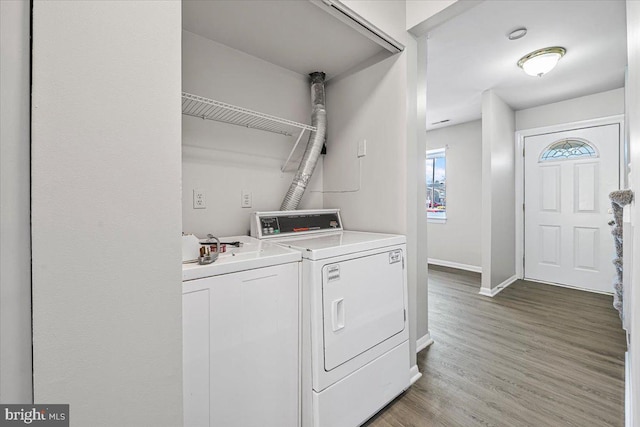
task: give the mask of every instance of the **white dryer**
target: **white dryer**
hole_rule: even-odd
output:
[[[302,427],[355,427],[365,422],[410,385],[410,368],[408,334],[406,266],[406,236],[343,230],[339,209],[324,210],[257,212],[252,215],[252,236],[277,243],[300,252],[302,258]]]

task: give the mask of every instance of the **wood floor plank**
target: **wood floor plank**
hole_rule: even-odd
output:
[[[366,427],[461,427],[484,426],[507,427],[564,427],[611,427],[624,426],[624,368],[625,336],[610,296],[519,280],[492,299],[479,295],[480,274],[430,266],[429,281],[429,325],[434,344],[418,354],[418,366],[423,375],[412,387],[367,423]]]

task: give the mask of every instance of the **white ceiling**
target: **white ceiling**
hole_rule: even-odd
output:
[[[367,59],[381,52],[387,52],[384,48],[359,33],[309,1],[274,0],[212,1],[191,1],[182,2],[183,29],[249,54],[285,68],[305,75],[315,71],[324,71],[328,79],[352,68]]]
[[[427,130],[479,119],[481,115],[481,93],[490,88],[515,110],[523,109],[622,87],[626,62],[626,31],[625,2],[620,0],[562,0],[540,1],[518,0],[488,0],[430,32],[427,44]],[[556,68],[541,78],[526,75],[516,64],[522,56],[537,49],[552,46],[562,46],[568,50]],[[524,25],[528,30],[527,36],[511,42],[506,36],[513,30]],[[451,121],[440,126],[431,124],[446,119]]]

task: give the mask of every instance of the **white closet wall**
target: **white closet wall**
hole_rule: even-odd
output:
[[[250,212],[258,210],[278,210],[299,162],[291,161],[287,172],[282,173],[280,169],[294,144],[296,138],[183,115],[183,174],[182,189],[183,230],[203,237],[208,233],[221,236],[248,233]],[[308,76],[296,73],[187,31],[183,31],[183,91],[303,123],[311,123],[311,106]],[[299,208],[322,208],[322,158]],[[206,209],[193,209],[193,189],[204,189],[206,197]],[[240,202],[243,189],[252,192],[252,208],[242,208]],[[294,156],[295,161],[300,158],[310,134],[306,131]]]
[[[1,221],[0,243],[0,351],[0,403],[26,403],[32,401],[31,286],[30,212],[30,78],[29,74],[30,60],[30,3],[22,1],[1,1],[0,6],[0,50],[2,69],[0,76],[0,113],[2,152],[0,159],[0,215]]]
[[[182,330],[180,230],[180,55],[181,15],[179,2],[61,2],[33,1],[32,184],[33,387],[35,403],[69,403],[71,426],[147,426],[170,427],[182,426]]]

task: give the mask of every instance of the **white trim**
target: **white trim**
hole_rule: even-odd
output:
[[[515,245],[515,257],[516,275],[519,279],[524,277],[524,184],[524,140],[525,136],[530,136],[524,131],[516,131],[516,135],[515,176],[515,227],[516,225],[515,236],[516,240]]]
[[[484,296],[493,297],[495,296],[507,287],[519,279],[515,274],[509,278],[498,285],[490,289],[485,288],[481,288],[479,294]]]
[[[421,378],[422,374],[419,372],[418,367],[419,366],[415,365],[410,368],[410,385],[412,385]]]
[[[382,47],[393,54],[401,52],[405,49],[405,46],[364,18],[345,4],[340,0],[310,0],[312,4],[316,5],[342,22]]]
[[[442,224],[446,224],[447,220],[445,216],[445,218],[437,218],[428,216],[429,213],[427,213],[427,222],[430,223]]]
[[[443,147],[445,148],[432,149],[426,150],[426,158],[444,157],[446,155],[446,151],[448,147]]]
[[[602,291],[586,288],[570,285],[552,282],[542,280],[525,278],[522,280],[526,280],[533,283],[538,283],[546,285],[561,287],[571,289],[582,291],[599,294],[612,296],[614,292]]]
[[[426,333],[428,334],[426,334],[417,340],[416,345],[416,353],[418,353],[428,347],[432,344],[434,343],[434,341],[431,337],[429,332]]]
[[[624,115],[616,115],[606,117],[535,128],[516,131],[515,138],[516,151],[515,170],[515,188],[516,192],[515,203],[516,235],[516,247],[515,254],[516,276],[520,279],[524,279],[524,212],[523,208],[524,202],[524,155],[522,155],[524,147],[524,139],[531,136],[566,131],[576,129],[613,124],[618,124],[620,130],[619,149],[621,158],[619,166],[620,172],[620,183],[624,183],[624,170],[625,170],[623,157],[624,125]]]
[[[428,264],[432,264],[434,265],[446,267],[473,272],[482,273],[482,267],[480,266],[471,265],[438,259],[428,258]]]
[[[629,353],[628,350],[625,354],[625,427],[633,427],[633,409],[632,404],[633,400],[632,397],[632,382],[630,360]]]

